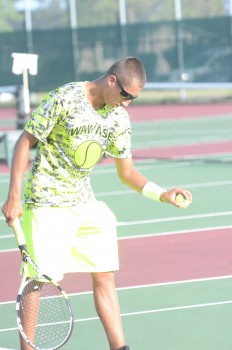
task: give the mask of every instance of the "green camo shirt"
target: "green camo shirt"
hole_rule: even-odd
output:
[[[95,111],[86,98],[84,82],[73,82],[60,87],[48,94],[39,106],[32,114],[30,119],[27,123],[25,129],[39,140],[36,155],[29,174],[25,190],[25,207],[31,209],[44,206],[74,206],[80,203],[84,203],[96,199],[91,188],[89,173],[100,159],[102,154],[120,158],[126,158],[131,157],[131,128],[128,115],[124,108],[120,107],[114,108],[107,106],[100,110]]]

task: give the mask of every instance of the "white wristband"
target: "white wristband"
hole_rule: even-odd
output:
[[[142,192],[143,196],[147,197],[148,198],[152,199],[156,201],[161,202],[160,197],[163,192],[167,192],[167,190],[158,186],[158,185],[152,182],[147,182],[143,188]]]

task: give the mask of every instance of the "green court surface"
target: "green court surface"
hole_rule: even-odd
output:
[[[167,188],[180,187],[189,189],[193,195],[193,204],[186,209],[181,210],[169,205],[153,202],[132,191],[120,183],[113,164],[100,165],[93,171],[92,182],[97,198],[106,202],[115,213],[118,220],[118,239],[152,236],[170,235],[170,240],[180,233],[187,234],[193,232],[203,235],[205,231],[221,229],[232,229],[232,149],[230,153],[218,153],[178,159],[144,159],[136,162],[136,167],[148,178]],[[140,285],[135,283],[133,287],[125,287],[118,290],[126,339],[132,350],[152,349],[167,350],[231,350],[232,338],[232,276],[223,274],[214,278],[203,278],[196,280],[175,281],[159,284]],[[134,124],[133,148],[160,147],[168,145],[173,147],[196,143],[232,141],[232,116],[222,116],[218,118],[203,118],[163,122],[139,123]],[[63,348],[67,350],[77,349],[88,350],[105,350],[109,349],[103,329],[96,315],[91,292],[71,295],[71,301],[74,309],[75,325],[72,337]],[[19,349],[15,315],[15,304],[13,300],[6,303],[0,303],[0,347],[15,349]],[[11,230],[6,225],[1,215],[0,226],[0,253],[9,249],[16,249],[16,244]],[[6,197],[9,183],[9,174],[0,174],[0,199],[1,205]]]
[[[203,281],[195,281],[183,283],[137,287],[137,288],[118,290],[120,300],[123,323],[127,340],[133,350],[138,350],[145,348],[167,350],[187,349],[191,350],[220,349],[227,350],[231,349],[231,325],[232,303],[231,296],[232,278],[227,279]],[[74,308],[75,320],[74,331],[70,341],[63,348],[67,350],[75,348],[88,349],[98,349],[107,350],[108,348],[104,333],[95,312],[92,300],[92,293],[71,296],[71,301]],[[11,348],[17,348],[18,337],[15,319],[14,303],[0,304],[0,313],[5,316],[0,319],[0,332],[1,346]]]

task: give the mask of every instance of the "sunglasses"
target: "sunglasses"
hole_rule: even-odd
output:
[[[136,96],[134,96],[127,92],[124,88],[120,80],[115,76],[116,77],[116,81],[121,90],[120,94],[124,100],[132,100],[134,99],[138,97]]]

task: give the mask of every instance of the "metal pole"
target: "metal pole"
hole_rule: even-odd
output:
[[[29,0],[24,0],[25,12],[25,25],[27,40],[27,49],[28,53],[33,53],[33,44],[32,29],[32,25],[31,8],[31,1]]]
[[[71,28],[73,29],[77,28],[77,17],[76,4],[76,0],[69,0],[70,2],[70,14]]]
[[[226,15],[231,16],[232,16],[232,0],[224,0],[224,10]]]
[[[72,35],[73,58],[74,72],[74,79],[77,81],[79,81],[80,77],[79,64],[79,44],[77,26],[78,28],[77,17],[76,0],[69,0],[70,20],[71,29]]]
[[[122,25],[126,25],[127,21],[126,14],[126,0],[119,0],[120,17],[120,24]]]
[[[128,51],[127,42],[127,31],[126,26],[127,22],[126,11],[126,0],[119,0],[119,10],[120,26],[121,30],[122,48],[123,56],[127,56]]]
[[[29,89],[28,74],[28,70],[27,68],[23,68],[23,88],[24,106],[24,111],[25,115],[29,114],[30,112],[30,98]]]
[[[182,18],[182,13],[181,4],[181,0],[175,0],[175,16],[176,20],[181,20]]]
[[[182,22],[181,24],[182,16],[182,11],[181,0],[175,0],[175,18],[177,22],[177,46],[178,62],[179,70],[182,80],[182,78],[184,71],[184,56],[183,43],[183,39]],[[186,90],[185,88],[181,88],[179,92],[181,101],[186,99]]]

